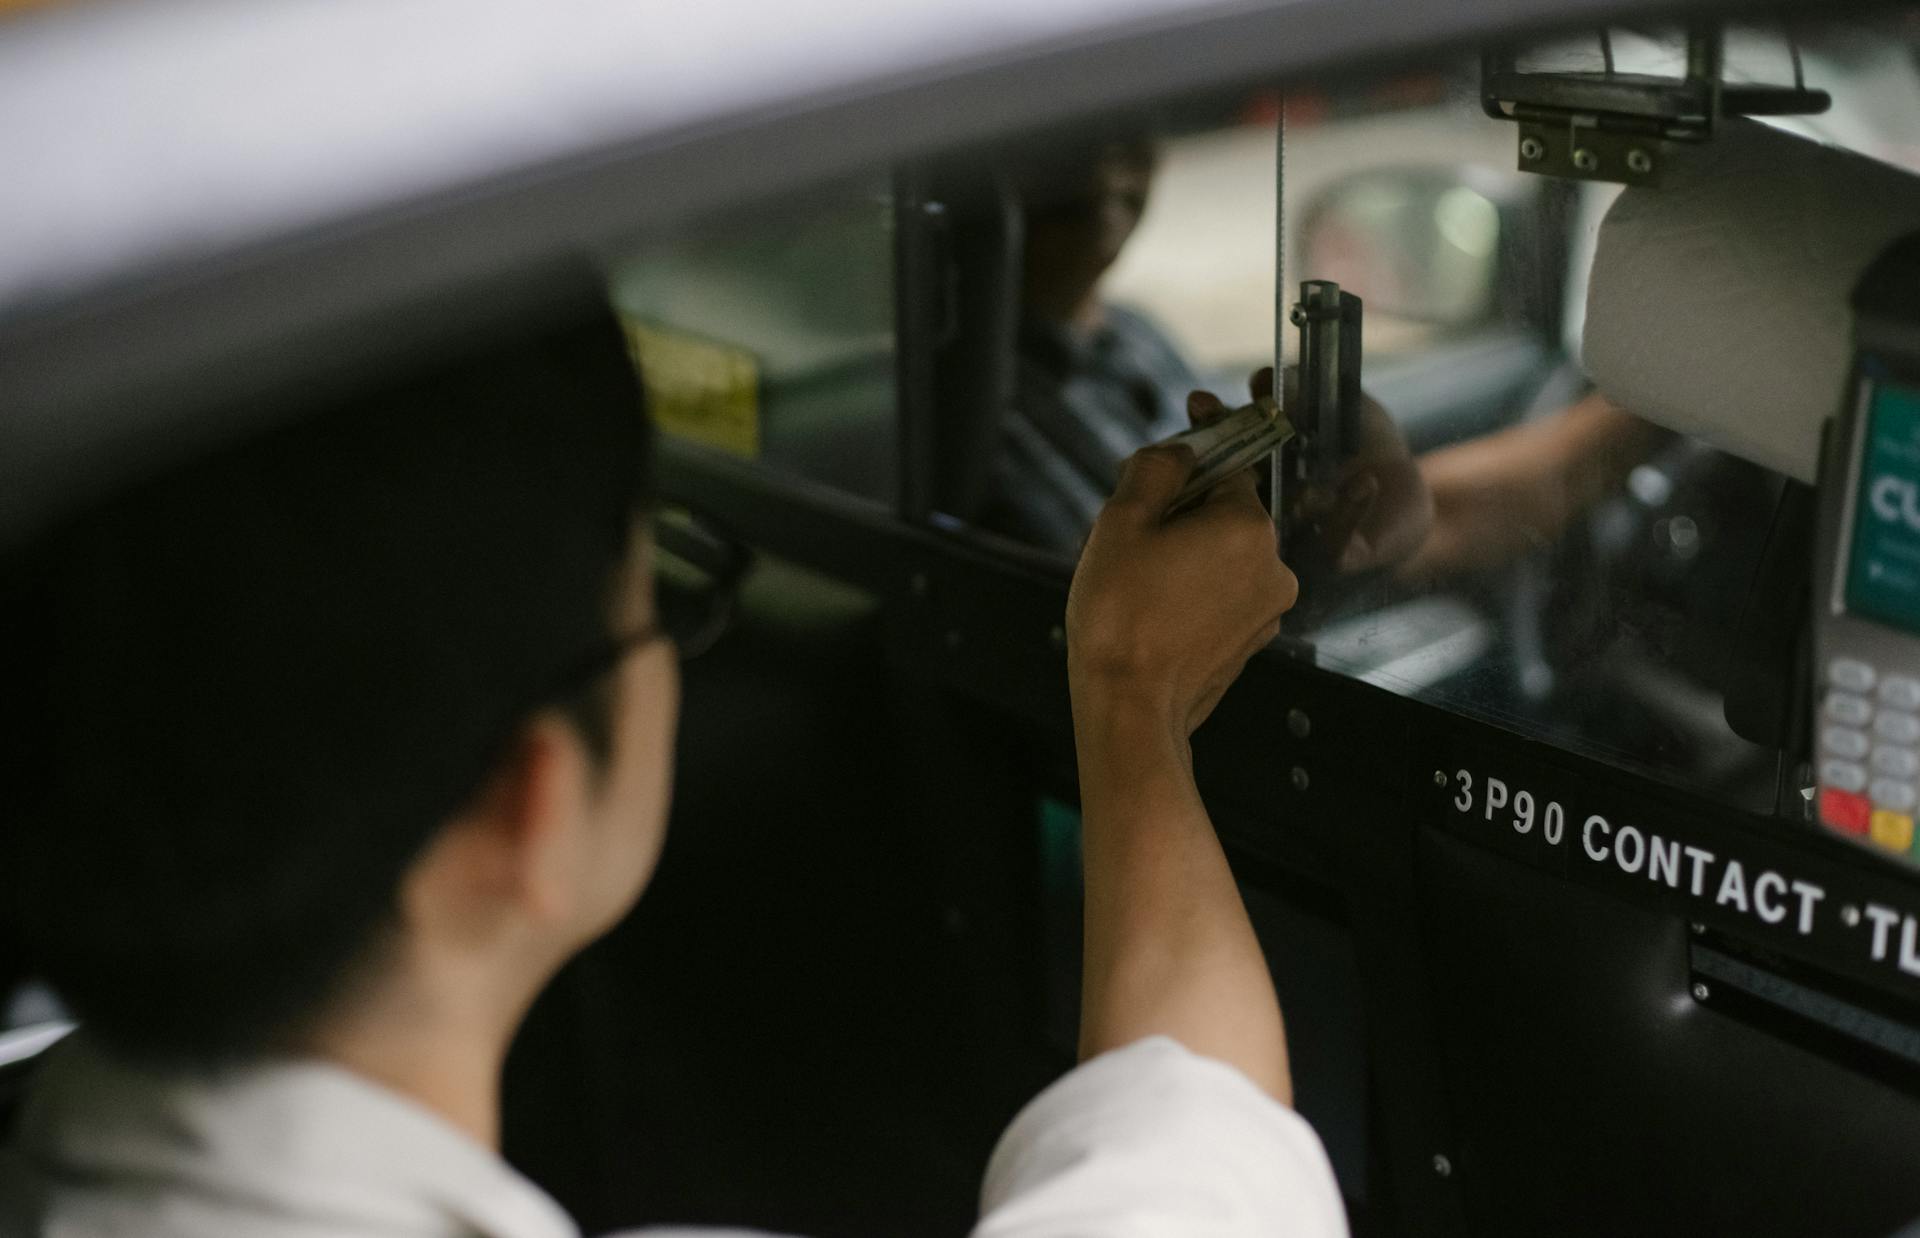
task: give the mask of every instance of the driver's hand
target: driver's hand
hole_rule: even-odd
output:
[[[1161,446],[1139,451],[1125,464],[1117,489],[1096,522],[1074,576],[1067,607],[1068,662],[1076,709],[1101,710],[1122,702],[1187,736],[1204,721],[1250,657],[1277,636],[1281,617],[1297,598],[1298,582],[1278,557],[1273,524],[1257,496],[1251,470],[1223,481],[1198,505],[1171,517],[1167,513],[1195,465],[1188,448]]]
[[[1341,462],[1335,492],[1302,495],[1303,508],[1297,513],[1317,527],[1333,563],[1344,574],[1391,566],[1410,558],[1426,541],[1434,521],[1435,505],[1426,480],[1401,431],[1381,404],[1362,393],[1357,440],[1348,459]],[[1258,371],[1250,382],[1256,398],[1272,393],[1271,367]],[[1288,368],[1285,407],[1293,407],[1297,397],[1297,371]]]
[[[1557,544],[1568,528],[1626,480],[1664,441],[1660,430],[1594,392],[1558,412],[1428,453],[1419,461],[1439,514],[1423,547],[1399,566],[1399,577],[1417,583],[1502,568],[1525,555]]]

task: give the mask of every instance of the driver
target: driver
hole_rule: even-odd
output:
[[[1148,138],[1134,134],[1060,153],[1020,175],[1024,230],[1016,386],[995,468],[993,498],[983,518],[987,526],[1065,554],[1077,554],[1129,455],[1186,427],[1189,417],[1212,415],[1219,410],[1187,402],[1197,380],[1173,343],[1148,315],[1102,298],[1099,283],[1131,239],[1145,210],[1157,163],[1157,149]],[[1433,511],[1419,471],[1385,409],[1366,399],[1357,449],[1343,467],[1336,494],[1312,496],[1316,519],[1340,570],[1354,572],[1398,562],[1422,543]],[[1262,370],[1251,383],[1254,396],[1271,394],[1272,374]]]
[[[71,521],[6,568],[11,692],[0,715],[11,766],[0,791],[0,907],[34,964],[79,1015],[82,1029],[49,1054],[0,1168],[0,1230],[62,1238],[300,1238],[352,1234],[568,1238],[578,1231],[557,1205],[498,1157],[502,1061],[524,1013],[558,968],[627,913],[649,885],[666,827],[679,681],[674,646],[653,603],[647,430],[623,337],[597,282],[583,279],[563,310],[363,385],[331,408],[138,485]],[[1080,1064],[1030,1104],[1001,1138],[983,1184],[979,1238],[1157,1234],[1344,1235],[1341,1201],[1317,1137],[1294,1112],[1283,1025],[1266,965],[1193,779],[1187,741],[1295,598],[1249,475],[1227,480],[1197,509],[1167,514],[1193,463],[1183,449],[1151,449],[1128,461],[1086,547],[1067,606],[1068,663],[1085,818],[1086,966]]]
[[[1030,543],[1076,554],[1128,455],[1185,427],[1187,417],[1214,415],[1213,406],[1182,407],[1178,400],[1198,382],[1167,333],[1144,312],[1102,298],[1099,285],[1139,226],[1152,189],[1159,153],[1150,137],[1133,133],[1067,150],[1027,166],[1018,177],[1023,212],[1022,293],[1014,406],[1007,413],[986,524]],[[1595,393],[1538,420],[1413,458],[1385,408],[1366,398],[1354,455],[1344,463],[1337,494],[1312,497],[1329,555],[1342,573],[1390,567],[1402,581],[1421,585],[1496,568],[1560,539],[1575,518],[1610,494],[1665,438],[1659,430]],[[1254,396],[1271,394],[1271,373],[1263,370],[1251,382]]]

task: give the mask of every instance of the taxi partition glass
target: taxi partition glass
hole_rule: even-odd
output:
[[[656,426],[677,441],[754,462],[891,506],[897,490],[893,204],[885,181],[864,181],[650,243],[614,264],[611,296],[627,325]]]
[[[1777,747],[1739,735],[1726,717],[1728,689],[1756,671],[1737,652],[1753,643],[1745,613],[1787,483],[1781,475],[1645,420],[1596,391],[1581,367],[1579,344],[1595,234],[1618,189],[1519,172],[1515,127],[1484,114],[1478,64],[1459,59],[1331,91],[1298,84],[1285,95],[1284,287],[1331,279],[1364,301],[1364,389],[1387,415],[1365,425],[1347,469],[1415,479],[1355,499],[1361,549],[1307,585],[1287,634],[1335,671],[1759,812],[1794,811]],[[1183,428],[1186,390],[1210,387],[1231,405],[1246,401],[1248,376],[1274,356],[1277,93],[1221,100],[1210,120],[1133,125],[1051,148],[1042,173],[1016,151],[995,172],[1018,193],[1025,224],[1015,399],[1006,413],[993,494],[979,524],[1067,559],[1075,553],[1127,453]],[[1841,100],[1903,95],[1903,108],[1839,106],[1828,116],[1779,123],[1884,158],[1915,160],[1915,147],[1886,126],[1915,111],[1913,65],[1840,31],[1799,41],[1800,72]],[[1787,63],[1779,30],[1730,35],[1728,77],[1763,78]],[[1671,49],[1622,34],[1606,54],[1657,61]],[[1600,62],[1600,48],[1571,45],[1558,58]]]

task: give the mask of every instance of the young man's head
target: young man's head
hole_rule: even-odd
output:
[[[1142,219],[1158,162],[1158,151],[1150,138],[1131,136],[1059,152],[1023,171],[1020,181],[1025,209],[1025,249],[1023,302],[1029,312],[1054,321],[1071,321],[1120,254]]]
[[[365,385],[327,410],[139,485],[64,527],[5,572],[7,773],[0,788],[0,915],[34,971],[48,978],[99,1038],[132,1055],[214,1061],[307,1043],[361,1003],[429,1003],[456,990],[476,1018],[514,1018],[563,959],[620,917],[648,880],[663,837],[678,686],[673,648],[654,625],[647,512],[649,437],[622,330],[591,290],[504,343],[496,338]]]

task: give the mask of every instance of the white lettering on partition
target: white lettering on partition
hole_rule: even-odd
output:
[[[1706,867],[1716,859],[1713,852],[1688,844],[1683,849],[1692,864],[1689,889],[1694,897],[1703,897]]]
[[[1800,903],[1797,930],[1803,936],[1812,934],[1814,925],[1814,914],[1815,905],[1826,897],[1824,888],[1804,880],[1794,879],[1791,884],[1791,889],[1799,897]]]
[[[1870,953],[1872,960],[1881,962],[1887,958],[1889,929],[1901,920],[1901,914],[1895,910],[1875,903],[1867,903],[1863,912],[1873,923],[1873,936]]]
[[[1565,816],[1564,808],[1557,802],[1549,802],[1545,811],[1543,829],[1543,837],[1548,844],[1558,846],[1561,842],[1564,834]]]
[[[1729,860],[1715,900],[1718,905],[1731,906],[1744,913],[1748,911],[1748,900],[1743,865],[1737,860]]]
[[[1900,958],[1898,963],[1900,970],[1911,975],[1920,976],[1920,949],[1916,949],[1916,934],[1920,928],[1914,916],[1906,915],[1903,921]]]
[[[1640,830],[1630,825],[1619,827],[1615,837],[1615,861],[1623,872],[1634,874],[1639,872],[1646,859],[1646,841]]]
[[[1681,848],[1679,842],[1670,842],[1657,835],[1649,835],[1648,878],[1654,881],[1664,881],[1670,888],[1678,888],[1680,875],[1680,864]]]
[[[1769,870],[1761,873],[1753,883],[1752,894],[1755,913],[1764,921],[1771,924],[1777,924],[1783,921],[1787,914],[1786,908],[1775,900],[1786,893],[1787,881],[1776,872]]]
[[[1485,821],[1492,829],[1552,850],[1565,843],[1569,821],[1580,821],[1580,852],[1584,861],[1658,884],[1770,926],[1785,926],[1802,937],[1813,936],[1829,891],[1820,885],[1771,868],[1759,868],[1750,880],[1743,862],[1628,822],[1617,822],[1597,812],[1582,817],[1575,806],[1541,796],[1535,789],[1461,768],[1442,780],[1450,786],[1451,806],[1469,826]],[[1871,928],[1864,943],[1872,960],[1920,978],[1920,917],[1869,901],[1861,911]],[[1850,904],[1842,921],[1849,929],[1860,922]],[[1920,490],[1913,497],[1920,513]]]
[[[1604,843],[1596,849],[1593,840],[1593,834],[1597,825],[1603,836],[1611,835],[1611,827],[1605,818],[1596,814],[1588,818],[1583,828],[1582,837],[1583,848],[1590,859],[1599,862],[1607,861],[1610,851],[1609,845]]]

